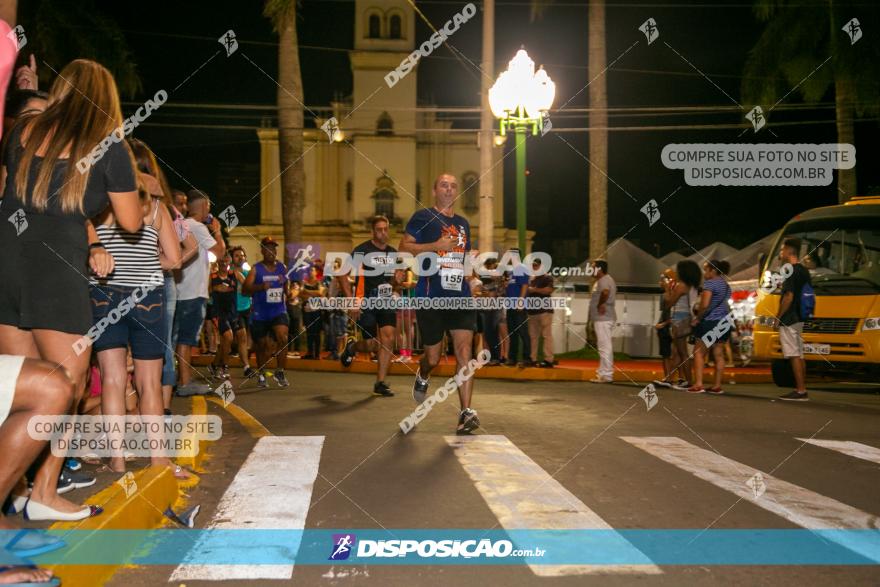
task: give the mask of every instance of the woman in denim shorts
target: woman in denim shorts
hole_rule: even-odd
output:
[[[95,229],[102,244],[114,259],[115,269],[106,277],[93,280],[90,291],[94,324],[87,335],[96,351],[102,375],[102,413],[109,416],[125,416],[126,359],[129,348],[134,362],[135,386],[139,394],[139,411],[142,416],[163,416],[163,405],[161,387],[162,364],[165,353],[164,269],[177,268],[181,262],[180,241],[167,208],[141,187],[140,193],[145,212],[143,228],[133,234],[116,226],[112,213],[102,217]],[[114,472],[125,472],[124,456],[120,453],[111,455],[109,468]],[[173,466],[168,457],[151,456],[152,465]],[[175,475],[182,478],[189,475],[179,467],[174,467]],[[142,177],[139,183],[143,186],[146,178]]]

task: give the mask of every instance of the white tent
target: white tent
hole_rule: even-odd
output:
[[[618,285],[657,287],[662,271],[667,268],[666,264],[627,240],[619,239],[610,245],[605,255],[609,268],[609,273],[614,279]],[[593,277],[581,275],[567,279],[568,283],[580,284],[592,283]],[[585,268],[590,260],[581,263],[580,267]]]
[[[721,260],[736,253],[737,249],[727,244],[720,241],[716,241],[687,257],[701,265],[706,261],[716,259]]]
[[[678,262],[687,258],[683,255],[677,252],[672,252],[665,255],[658,260],[667,267],[674,267]]]
[[[731,268],[730,272],[732,276],[737,276],[744,271],[748,271],[742,279],[756,279],[758,270],[757,265],[760,254],[765,253],[770,254],[770,249],[777,237],[780,231],[777,231],[747,246],[730,256],[724,259],[731,264]]]

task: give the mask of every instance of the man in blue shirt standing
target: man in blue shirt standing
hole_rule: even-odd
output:
[[[510,342],[507,366],[517,366],[517,354],[522,344],[522,357],[521,366],[532,366],[531,358],[531,343],[528,326],[528,315],[524,305],[521,309],[508,308],[507,313],[507,322]],[[525,301],[529,283],[529,276],[524,265],[518,261],[508,282],[505,294],[508,299],[517,298]],[[521,252],[517,249],[510,249],[509,253],[519,259]]]
[[[398,250],[417,256],[422,254],[419,280],[416,287],[416,298],[450,301],[449,308],[458,299],[462,303],[472,295],[468,281],[471,276],[465,274],[465,258],[471,249],[471,235],[469,223],[465,218],[454,213],[453,206],[458,197],[458,185],[456,177],[450,174],[440,174],[433,185],[434,207],[418,210],[407,224]],[[451,334],[456,358],[456,368],[459,373],[471,361],[473,338],[476,327],[476,309],[449,309],[431,308],[416,310],[416,319],[424,348],[413,390],[413,397],[419,405],[426,400],[428,388],[428,377],[432,369],[439,363],[444,332],[448,330]],[[460,434],[468,434],[480,426],[477,412],[471,408],[472,379],[468,378],[458,386],[461,409],[457,430]],[[432,266],[437,268],[428,275],[427,269]]]

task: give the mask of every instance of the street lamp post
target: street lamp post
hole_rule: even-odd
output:
[[[526,140],[528,132],[536,136],[543,127],[543,116],[551,107],[555,94],[555,85],[542,67],[536,73],[534,63],[524,49],[520,49],[509,63],[508,69],[500,74],[495,83],[489,91],[488,98],[491,110],[500,122],[500,132],[503,137],[509,128],[514,131],[516,155],[516,197],[518,244],[521,254],[526,254]]]

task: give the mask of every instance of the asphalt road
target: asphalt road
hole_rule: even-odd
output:
[[[455,396],[438,406],[408,435],[401,434],[397,423],[413,410],[409,377],[390,377],[394,398],[372,397],[372,377],[349,374],[292,372],[290,388],[261,390],[236,378],[234,404],[248,411],[276,437],[323,437],[313,486],[302,504],[306,529],[479,529],[521,527],[575,527],[598,520],[616,529],[736,529],[817,527],[835,517],[880,528],[880,464],[797,439],[846,441],[880,449],[880,385],[829,385],[811,392],[811,402],[791,403],[774,400],[781,391],[770,385],[734,385],[725,396],[695,395],[660,389],[657,404],[648,410],[635,385],[477,380],[474,403],[483,424],[473,445],[455,445],[454,432],[458,410]],[[540,566],[352,566],[328,561],[324,564],[294,566],[291,580],[298,585],[604,585],[778,585],[811,584],[865,585],[880,583],[880,566],[819,566],[675,565],[577,570],[578,574],[545,576]],[[212,446],[206,472],[190,500],[202,505],[197,527],[237,519],[234,511],[217,512],[218,505],[258,441],[220,406],[211,402],[209,410],[224,417],[224,437]],[[273,506],[285,486],[280,479],[308,468],[293,454],[288,460],[281,455],[265,479],[245,493],[270,508],[303,499],[301,487],[297,497]],[[174,567],[154,566],[119,571],[111,584],[120,586],[168,584]],[[753,470],[763,471],[764,496],[748,496]],[[175,575],[171,584],[208,585],[216,583]],[[239,579],[225,584],[277,585],[280,581]],[[526,495],[516,491],[543,474],[545,479]],[[188,403],[175,400],[182,411]]]

